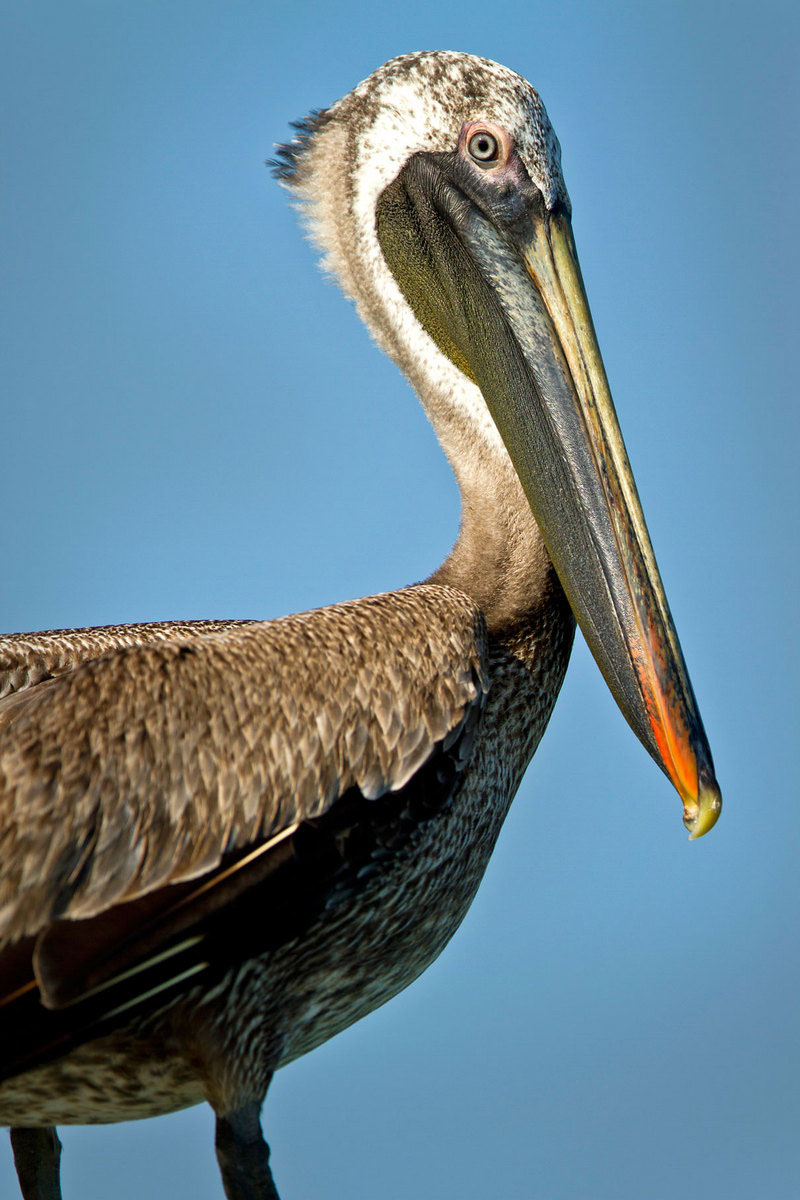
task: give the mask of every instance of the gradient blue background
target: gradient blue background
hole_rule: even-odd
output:
[[[798,1118],[797,453],[798,106],[795,3],[427,4],[28,2],[0,4],[2,139],[2,436],[0,440],[0,628],[14,630],[184,617],[267,617],[397,586],[425,576],[442,558],[457,532],[456,489],[418,404],[334,287],[322,279],[286,198],[261,164],[293,119],[340,96],[387,58],[414,48],[460,48],[494,58],[528,76],[541,91],[561,141],[584,275],[631,459],[718,767],[727,807],[712,836],[688,846],[676,797],[625,725],[581,641],[543,746],[525,780],[472,912],[441,960],[403,996],[276,1078],[263,1114],[277,1180],[285,1199],[673,1200],[686,1197],[794,1200],[800,1193]],[[63,1132],[65,1198],[221,1197],[208,1109],[156,1121]],[[9,1149],[0,1146],[0,1195],[15,1195]]]

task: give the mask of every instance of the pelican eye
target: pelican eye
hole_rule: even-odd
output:
[[[482,130],[475,133],[470,137],[467,148],[470,155],[475,161],[481,165],[495,162],[499,156],[499,144],[497,138],[487,131]]]

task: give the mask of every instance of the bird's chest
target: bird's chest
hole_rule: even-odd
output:
[[[507,811],[550,716],[566,663],[566,655],[554,656],[547,663],[538,658],[535,668],[498,649],[489,695],[469,762],[450,801],[428,819],[420,820],[398,853],[383,864],[370,881],[341,904],[331,906],[309,935],[273,955],[261,981],[269,997],[265,1007],[279,1017],[282,1045],[281,1063],[300,1056],[381,1004],[412,982],[441,952],[464,917],[480,883]]]

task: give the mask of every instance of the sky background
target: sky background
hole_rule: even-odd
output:
[[[456,537],[459,503],[449,471],[415,397],[315,262],[285,195],[262,165],[293,120],[340,97],[386,59],[413,49],[458,48],[503,61],[539,88],[561,141],[579,252],[612,390],[726,799],[721,822],[707,839],[687,844],[677,798],[623,721],[580,639],[549,730],[521,788],[473,909],[441,959],[404,995],[275,1078],[263,1115],[279,1189],[286,1200],[486,1200],[796,1199],[800,1191],[798,987],[797,568],[798,25],[795,2],[419,4],[26,1],[0,4],[2,340],[0,447],[0,629],[15,630],[194,617],[269,617],[400,586],[428,575]],[[64,1200],[222,1197],[206,1107],[153,1122],[62,1131]],[[14,1196],[10,1148],[0,1144],[0,1196]]]

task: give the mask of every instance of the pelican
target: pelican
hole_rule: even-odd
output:
[[[306,119],[279,152],[275,171],[301,204],[324,257],[374,336],[416,389],[455,474],[463,500],[460,533],[447,559],[427,581],[403,589],[276,620],[150,624],[11,635],[0,644],[0,1003],[2,1007],[0,1120],[9,1126],[24,1200],[56,1200],[60,1196],[58,1124],[137,1119],[208,1101],[216,1114],[216,1151],[228,1200],[276,1200],[259,1113],[273,1073],[395,995],[432,962],[456,930],[477,890],[509,806],[549,719],[567,666],[576,620],[629,726],[676,787],[692,839],[711,828],[722,805],[711,756],[663,589],[609,391],[576,256],[558,143],[538,94],[523,78],[498,64],[459,53],[425,51],[393,59],[333,106]]]

